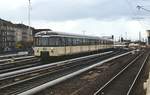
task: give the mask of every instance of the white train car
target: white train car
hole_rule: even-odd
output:
[[[59,56],[70,55],[80,53],[96,51],[102,49],[113,48],[113,41],[109,39],[103,39],[99,37],[87,36],[80,35],[76,35],[64,33],[52,31],[43,31],[38,33],[37,33],[34,38],[34,46],[33,48],[35,57],[36,56],[41,56],[45,55],[50,56]]]

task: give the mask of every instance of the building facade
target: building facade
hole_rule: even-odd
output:
[[[24,49],[30,47],[31,47],[33,39],[32,33],[33,29],[32,27],[30,28],[27,26],[23,24],[14,24],[8,21],[0,19],[0,52],[9,51],[16,50],[14,49],[20,48]]]
[[[10,49],[14,49],[15,47],[15,32],[14,28],[15,26],[10,22],[0,19],[0,51],[9,51]]]
[[[30,27],[23,24],[15,24],[16,28],[15,26],[16,30],[16,43],[17,47],[24,48],[24,49],[32,47],[33,39],[33,35],[32,34],[33,28],[32,27],[28,28]]]

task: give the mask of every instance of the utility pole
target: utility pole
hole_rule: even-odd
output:
[[[32,40],[31,35],[32,37],[31,25],[31,21],[30,23],[31,17],[30,19],[31,15],[31,0],[28,0],[28,28],[29,36],[29,40],[30,42]]]
[[[141,43],[141,32],[139,32],[139,40]]]
[[[127,32],[125,32],[126,39],[127,41]]]
[[[141,45],[141,32],[139,32],[139,45]]]
[[[30,0],[29,0],[28,5],[28,21],[29,31],[30,29],[30,14],[31,4]]]

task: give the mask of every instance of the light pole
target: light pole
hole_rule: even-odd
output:
[[[30,20],[31,18],[30,19],[31,15],[31,0],[28,0],[28,29],[27,38],[28,36],[27,42],[29,45],[30,48],[32,45],[33,40],[32,33]]]
[[[28,0],[28,26],[29,38],[29,42],[33,40],[32,37],[31,24],[30,22],[31,18],[30,19],[31,15],[31,0]]]
[[[28,26],[30,32],[30,14],[31,4],[30,0],[29,0],[28,5],[28,24],[29,28]]]

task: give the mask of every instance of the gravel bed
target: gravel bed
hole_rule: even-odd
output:
[[[148,53],[146,53],[140,57],[141,58],[137,60],[130,66],[120,75],[119,76],[118,78],[113,81],[112,81],[110,85],[103,90],[102,93],[104,93],[106,95],[127,95],[127,93],[129,89],[129,88],[133,82],[136,76],[144,61]]]
[[[150,56],[142,71],[134,87],[134,89],[131,94],[132,95],[146,95],[146,91],[147,81],[149,77],[150,67]]]
[[[65,76],[64,75],[75,71],[84,67],[88,65],[92,65],[93,63],[94,61],[94,63],[97,62],[101,61],[102,59],[106,57],[107,56],[104,57],[103,55],[103,58],[97,58],[97,60],[93,60],[92,62],[90,61],[86,62],[85,61],[83,66],[78,62],[79,66],[74,68],[70,68],[69,70],[67,69],[68,70],[63,70],[56,73],[47,75],[36,79],[37,80],[33,80],[26,82],[25,82],[19,85],[10,87],[4,90],[5,89],[1,90],[0,89],[0,94],[4,95],[5,94],[9,95],[13,93],[17,93],[16,92],[18,93],[31,88],[47,82],[51,80],[55,79],[61,76]],[[85,64],[85,63],[89,63],[87,64]],[[83,65],[83,62],[81,62],[82,63]]]
[[[105,83],[113,76],[118,72],[119,72],[122,67],[126,66],[128,62],[129,62],[137,56],[139,54],[130,54],[130,55],[119,58],[113,61],[111,61],[101,66],[96,67],[89,71],[84,73],[81,75],[75,77],[66,81],[56,85],[36,94],[37,95],[91,95],[96,91],[97,91],[99,87],[101,87]]]

